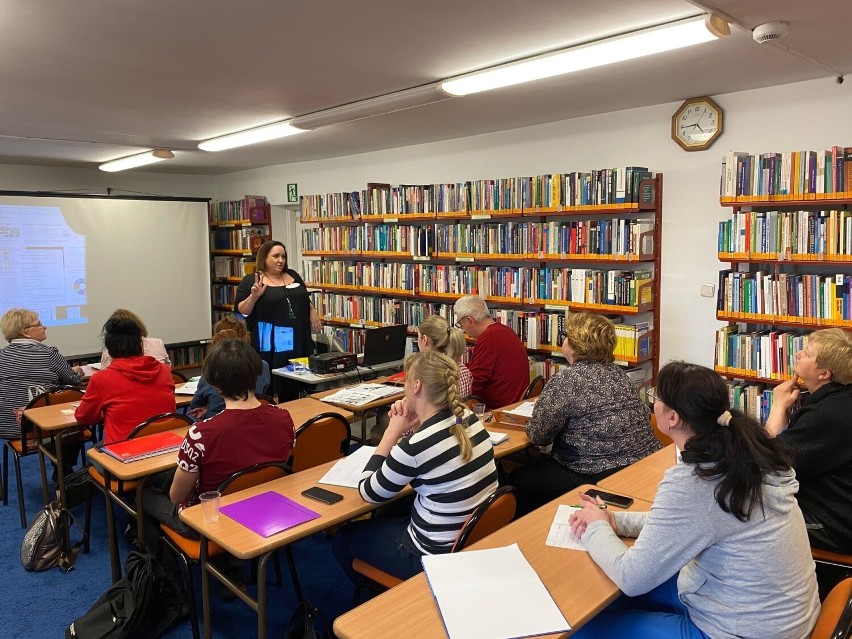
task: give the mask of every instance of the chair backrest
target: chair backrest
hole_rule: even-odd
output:
[[[178,384],[184,383],[188,381],[188,379],[185,374],[177,370],[172,369],[171,374],[173,383]]]
[[[259,485],[291,474],[292,470],[285,462],[270,462],[252,465],[234,473],[219,485],[218,490],[222,495],[233,493],[241,490]]]
[[[348,453],[351,430],[349,422],[337,413],[326,412],[315,416],[307,421],[296,430],[296,444],[290,459],[293,472],[298,472],[334,460],[342,458]]]
[[[667,446],[674,442],[671,438],[663,433],[658,427],[656,417],[653,411],[650,416],[650,421],[653,432],[656,438],[660,441],[663,446]]]
[[[496,531],[511,522],[514,517],[516,508],[516,497],[512,486],[503,486],[498,489],[475,509],[463,526],[455,542],[451,552],[457,552]]]
[[[544,387],[545,382],[543,376],[537,376],[533,378],[523,395],[522,399],[526,400],[540,395]]]
[[[255,394],[256,399],[260,401],[263,404],[271,405],[275,405],[274,398],[264,394]]]
[[[24,410],[51,405],[66,403],[79,400],[83,397],[83,389],[77,386],[65,385],[56,385],[48,388],[34,397],[27,405]],[[28,448],[27,443],[28,435],[34,431],[34,424],[22,414],[20,422],[21,429],[20,436],[22,444],[22,453],[27,454],[31,452]]]
[[[191,425],[192,421],[188,416],[178,413],[164,413],[149,418],[134,428],[132,432],[128,435],[128,439],[150,435]]]
[[[810,639],[848,639],[852,634],[852,578],[847,578],[835,585],[822,604],[822,608],[815,627],[810,635]]]

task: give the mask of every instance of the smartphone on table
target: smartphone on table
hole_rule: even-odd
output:
[[[306,497],[328,504],[333,504],[343,499],[342,495],[316,486],[305,490],[301,494]]]
[[[584,494],[594,498],[598,497],[605,503],[616,507],[626,509],[634,503],[634,499],[624,496],[598,490],[599,489],[587,489]]]

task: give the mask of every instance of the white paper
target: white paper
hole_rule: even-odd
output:
[[[570,517],[575,511],[580,509],[567,505],[559,505],[545,543],[549,546],[572,549],[587,552],[578,538],[573,534],[569,522]]]
[[[176,388],[175,391],[176,394],[185,395],[193,395],[197,392],[198,381],[192,382],[191,381],[183,384],[180,388]]]
[[[530,418],[532,417],[535,402],[524,402],[524,403],[509,411],[503,411],[509,414]]]
[[[491,440],[492,445],[496,445],[503,442],[508,440],[508,434],[500,432],[487,431]]]
[[[507,547],[440,555],[425,555],[422,560],[429,584],[437,603],[450,639],[508,639],[570,631],[570,626],[537,574],[521,552],[517,543]]]
[[[98,363],[92,363],[85,365],[91,368],[96,370],[100,370],[101,368],[101,363],[97,362]]]
[[[360,478],[365,466],[376,450],[376,447],[368,446],[361,446],[358,450],[346,457],[338,461],[317,483],[347,487],[353,488],[357,488]]]
[[[330,395],[324,397],[322,401],[333,403],[344,404],[352,406],[360,406],[393,395],[401,394],[405,391],[401,387],[381,384],[360,384],[360,385],[342,389]]]
[[[94,365],[96,364],[88,364],[81,366],[84,377],[90,377],[96,372],[100,369],[100,364]]]
[[[60,413],[64,415],[70,416],[75,414],[75,409],[60,409]]]

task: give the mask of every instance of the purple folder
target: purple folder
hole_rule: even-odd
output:
[[[297,503],[278,493],[270,491],[224,506],[220,507],[220,512],[261,536],[265,538],[305,522],[320,517],[319,513],[311,510]]]

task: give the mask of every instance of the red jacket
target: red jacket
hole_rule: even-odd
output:
[[[105,428],[105,444],[126,440],[132,430],[146,419],[156,415],[175,411],[174,385],[169,367],[147,355],[114,359],[109,367],[93,375],[75,412],[75,419],[79,424],[91,425],[103,421]]]
[[[496,322],[488,326],[477,338],[471,360],[467,365],[473,377],[472,394],[480,397],[488,409],[497,409],[520,400],[530,381],[530,372],[529,359],[525,347],[515,332],[505,325]]]

